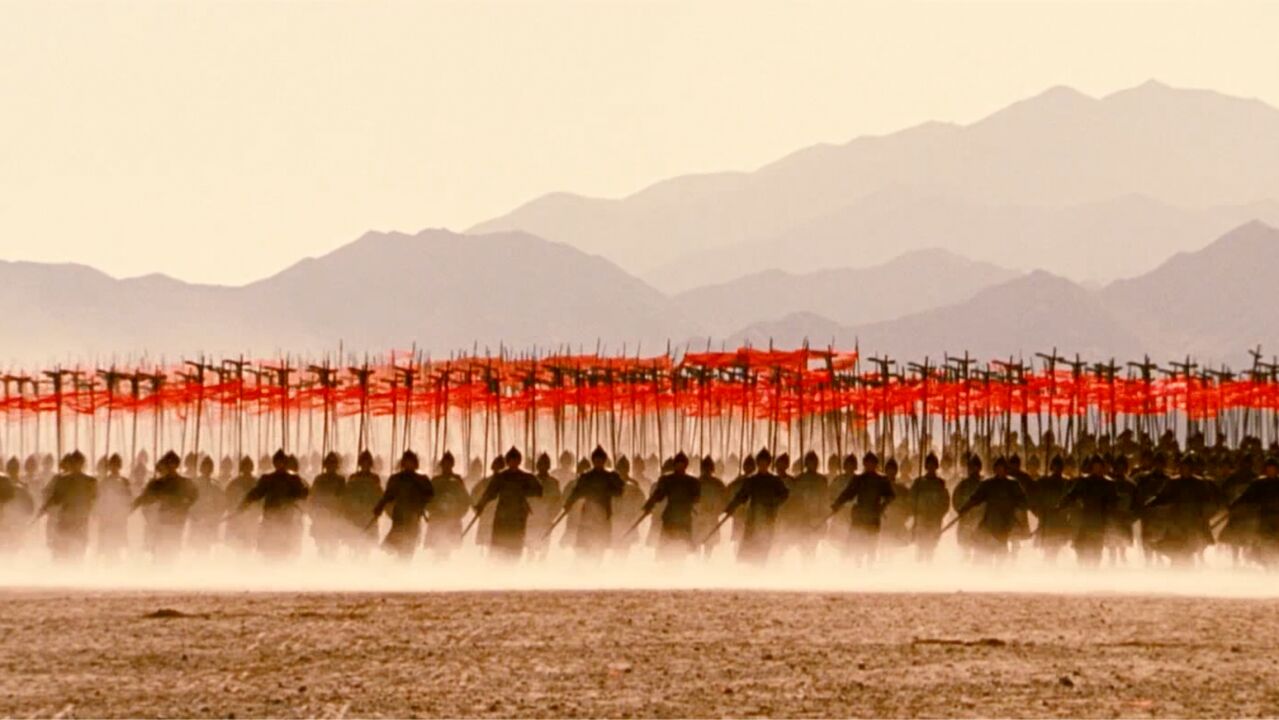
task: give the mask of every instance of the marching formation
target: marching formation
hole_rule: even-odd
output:
[[[473,542],[497,562],[534,561],[565,552],[592,562],[648,551],[667,561],[722,552],[754,565],[792,556],[802,563],[833,549],[860,566],[894,554],[928,562],[950,531],[964,559],[988,564],[1035,553],[1054,563],[1062,554],[1083,566],[1139,562],[1194,566],[1212,544],[1227,549],[1234,562],[1273,566],[1279,552],[1279,364],[1265,362],[1257,348],[1251,371],[1203,370],[1188,358],[1165,369],[1150,361],[1093,363],[1041,353],[1040,366],[1012,359],[980,365],[966,355],[896,367],[897,361],[850,352],[804,349],[789,351],[743,349],[642,358],[599,354],[457,355],[436,362],[412,352],[383,362],[199,360],[172,367],[55,370],[4,375],[3,446],[9,459],[0,478],[0,551],[19,554],[43,541],[58,561],[147,555],[162,563],[214,552],[256,553],[274,560],[296,557],[308,542],[322,558],[359,557],[375,552],[442,559]]]
[[[763,564],[774,558],[813,559],[822,545],[837,549],[854,565],[872,565],[879,555],[906,552],[927,563],[950,528],[966,560],[998,564],[1020,553],[1037,552],[1052,563],[1068,547],[1079,566],[1125,563],[1133,550],[1146,563],[1193,566],[1214,543],[1227,548],[1236,562],[1272,567],[1279,563],[1279,455],[1264,455],[1259,439],[1248,437],[1236,448],[1194,434],[1183,449],[1171,433],[1156,439],[1125,432],[1116,438],[1084,434],[1072,453],[1050,445],[1031,445],[1024,463],[1019,453],[986,457],[974,451],[959,459],[927,453],[916,477],[910,462],[870,451],[822,459],[812,450],[797,459],[765,449],[744,457],[613,457],[601,446],[581,459],[565,450],[555,464],[545,452],[530,463],[513,447],[483,470],[480,458],[471,458],[462,475],[447,451],[426,474],[415,451],[404,451],[384,480],[382,459],[362,450],[348,475],[346,458],[335,452],[301,459],[282,450],[260,461],[165,453],[148,473],[144,451],[126,474],[119,454],[100,459],[92,474],[79,450],[65,455],[54,470],[51,455],[10,458],[0,479],[0,548],[11,554],[26,549],[42,520],[49,552],[58,561],[118,560],[128,553],[145,553],[160,563],[205,554],[219,547],[281,561],[297,557],[308,534],[319,557],[362,557],[377,549],[407,560],[420,551],[442,560],[469,541],[477,543],[497,562],[533,561],[564,550],[594,563],[650,547],[660,559],[678,561],[729,546],[742,563]],[[130,542],[130,519],[141,517],[140,541]]]

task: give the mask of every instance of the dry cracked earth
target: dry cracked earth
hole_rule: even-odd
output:
[[[232,717],[619,716],[698,717],[729,716],[1251,716],[1279,714],[1279,602],[1168,597],[965,594],[837,594],[741,592],[511,592],[407,594],[51,592],[0,591],[0,716],[135,716]]]

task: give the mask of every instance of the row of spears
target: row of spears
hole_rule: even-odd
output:
[[[430,447],[435,456],[448,449],[487,456],[512,443],[523,443],[527,452],[575,450],[602,444],[615,453],[686,448],[698,453],[743,454],[758,445],[843,453],[854,446],[925,453],[940,443],[1025,442],[1050,436],[1068,451],[1084,432],[1212,433],[1233,442],[1247,436],[1279,440],[1279,357],[1266,361],[1259,347],[1251,351],[1252,366],[1243,371],[1201,365],[1189,357],[1160,365],[1148,356],[1137,362],[1093,361],[1052,351],[1024,357],[983,360],[964,354],[904,363],[889,357],[805,346],[794,350],[739,348],[735,350],[667,352],[650,356],[577,352],[540,353],[470,352],[435,360],[415,350],[362,359],[338,354],[311,362],[285,355],[273,360],[199,358],[175,364],[80,366],[3,374],[4,451],[23,455],[43,447],[61,454],[66,443],[104,453],[168,447],[241,456],[273,447],[330,451],[345,433],[354,433],[359,450],[384,442],[390,458],[410,447]]]

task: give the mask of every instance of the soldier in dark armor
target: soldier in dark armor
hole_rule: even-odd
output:
[[[404,451],[400,461],[400,470],[388,478],[385,491],[372,510],[373,519],[380,517],[385,508],[389,505],[392,527],[383,541],[383,546],[394,555],[405,560],[411,559],[422,539],[422,524],[425,517],[425,510],[434,495],[433,485],[428,477],[417,472],[419,465],[418,456],[412,451]]]
[[[12,457],[6,464],[4,477],[0,479],[0,552],[8,553],[21,547],[26,530],[35,511],[34,500],[26,485],[19,476],[20,464],[16,457]]]
[[[1272,569],[1279,565],[1279,458],[1268,456],[1263,463],[1263,475],[1252,482],[1229,506],[1229,512],[1232,519],[1236,513],[1245,513],[1254,520],[1252,556],[1261,566]]]
[[[255,547],[256,531],[260,518],[252,512],[246,511],[227,518],[224,531],[224,538],[228,545],[238,551],[249,551]],[[256,483],[253,459],[246,455],[241,458],[238,469],[238,473],[227,485],[223,493],[225,506],[229,508],[235,508],[240,506],[244,498]]]
[[[1106,535],[1106,544],[1110,563],[1115,566],[1127,561],[1127,548],[1133,545],[1134,536],[1136,484],[1128,477],[1129,466],[1127,457],[1121,454],[1117,454],[1112,457],[1110,464],[1110,476],[1116,495],[1115,507],[1109,517]]]
[[[612,544],[614,504],[623,495],[625,484],[620,474],[607,469],[608,456],[602,447],[597,447],[591,454],[591,469],[581,475],[575,482],[564,503],[564,511],[571,512],[577,501],[582,500],[581,514],[577,523],[574,546],[580,556],[597,560]]]
[[[324,558],[330,558],[336,555],[340,547],[346,527],[346,519],[344,515],[343,497],[346,487],[346,478],[341,473],[341,457],[335,452],[329,452],[322,460],[320,473],[313,479],[309,494],[307,508],[310,519],[310,532],[319,555]]]
[[[128,521],[130,508],[133,498],[133,493],[128,479],[121,475],[123,464],[122,458],[117,454],[113,454],[107,460],[103,476],[98,483],[98,498],[95,510],[97,525],[97,554],[108,562],[121,559],[127,549],[128,543]]]
[[[1169,511],[1167,507],[1149,507],[1150,502],[1156,497],[1171,480],[1166,471],[1168,459],[1164,451],[1160,450],[1151,454],[1147,467],[1137,478],[1134,499],[1134,514],[1140,523],[1140,536],[1142,553],[1148,563],[1155,561],[1155,545],[1162,536],[1168,519]]]
[[[164,562],[170,561],[180,553],[187,524],[189,511],[198,498],[198,489],[192,481],[178,474],[181,460],[175,452],[169,451],[157,463],[155,478],[148,482],[143,491],[133,502],[132,509],[155,507],[148,550],[156,560]]]
[[[778,511],[787,498],[789,492],[783,482],[769,471],[772,461],[771,453],[766,449],[761,449],[755,458],[755,473],[745,478],[732,496],[723,514],[731,515],[739,507],[746,506],[746,521],[738,553],[739,561],[761,565],[767,561],[773,545]]]
[[[272,472],[262,475],[243,499],[234,512],[241,513],[260,501],[263,506],[257,539],[257,551],[265,557],[273,560],[288,559],[297,555],[301,548],[303,528],[303,504],[308,496],[308,487],[297,475],[289,471],[290,466],[289,457],[282,449],[272,456]]]
[[[1032,486],[1032,492],[1028,497],[1031,511],[1037,519],[1035,542],[1049,562],[1054,562],[1059,552],[1071,539],[1072,526],[1069,508],[1062,508],[1062,500],[1068,490],[1069,482],[1064,475],[1065,464],[1061,456],[1056,455],[1049,462],[1049,473],[1035,481]]]
[[[89,523],[98,495],[97,479],[83,472],[85,457],[77,449],[65,458],[63,472],[56,476],[46,490],[45,499],[36,517],[49,514],[49,522],[47,528],[49,546],[55,561],[70,562],[82,560],[86,551],[89,538]]]
[[[983,508],[974,541],[977,550],[997,562],[1007,559],[1010,550],[1009,545],[1017,526],[1018,512],[1027,508],[1027,500],[1019,482],[1008,477],[1006,460],[998,457],[994,463],[994,475],[981,483],[968,499],[957,509],[961,518],[981,504]]]
[[[193,480],[199,494],[197,502],[192,506],[190,513],[190,525],[188,529],[187,545],[190,550],[201,553],[207,553],[218,542],[220,526],[228,507],[224,504],[225,493],[213,476],[215,469],[214,461],[208,456],[202,456],[197,465],[197,475]]]
[[[917,560],[930,563],[940,538],[940,532],[944,519],[950,508],[950,496],[944,480],[937,474],[940,466],[937,456],[930,452],[924,460],[925,474],[915,479],[909,490],[909,504],[912,522],[911,532],[916,546]]]
[[[694,517],[701,491],[700,481],[687,473],[689,462],[688,457],[680,451],[673,459],[671,472],[660,477],[654,485],[651,494],[641,510],[648,515],[658,503],[665,503],[662,512],[658,556],[667,559],[682,559],[694,550],[693,525]]]
[[[742,463],[739,475],[726,486],[726,499],[734,498],[747,478],[755,474],[757,468],[754,456],[747,455]],[[733,543],[740,545],[746,527],[749,507],[741,503],[732,514],[732,524],[730,538]]]
[[[463,524],[463,519],[471,507],[471,498],[461,477],[456,474],[454,456],[446,450],[439,462],[439,471],[431,480],[434,495],[427,504],[426,511],[430,521],[426,529],[425,545],[437,559],[446,559],[461,545]]]
[[[698,481],[699,485],[699,495],[697,507],[693,517],[693,537],[695,542],[702,541],[702,554],[709,555],[720,542],[720,532],[717,528],[712,534],[717,519],[728,501],[725,483],[716,474],[715,462],[708,454],[700,462]]]
[[[505,455],[506,467],[494,475],[474,508],[475,515],[481,515],[487,505],[496,500],[491,541],[489,545],[490,557],[505,561],[516,561],[521,558],[526,542],[527,523],[531,511],[530,498],[541,497],[542,485],[535,476],[521,469],[522,455],[518,449],[512,447]]]
[[[958,514],[959,509],[966,504],[983,482],[982,473],[983,464],[980,456],[974,453],[969,455],[966,464],[966,475],[956,486],[952,494],[952,506],[958,515],[956,534],[958,545],[962,554],[965,559],[974,559],[978,544],[977,538],[981,517],[977,514]]]
[[[1253,545],[1256,531],[1257,519],[1254,513],[1258,506],[1250,502],[1233,509],[1233,504],[1257,478],[1252,453],[1246,450],[1242,450],[1237,453],[1235,469],[1223,480],[1220,488],[1223,502],[1232,506],[1232,510],[1217,538],[1217,542],[1230,548],[1232,559],[1235,563],[1239,563],[1245,550]]]
[[[781,523],[789,545],[798,548],[801,558],[810,560],[815,557],[818,544],[825,527],[815,527],[825,516],[829,502],[827,478],[819,472],[819,456],[810,450],[804,457],[802,471],[787,482],[789,495],[781,510]]]
[[[535,475],[541,487],[541,494],[529,500],[532,511],[529,517],[527,530],[525,536],[528,548],[538,557],[544,557],[548,550],[548,540],[545,535],[563,503],[563,496],[561,490],[561,481],[557,475],[551,472],[551,459],[545,452],[537,457],[535,465]],[[567,461],[572,462],[572,457],[569,453]]]
[[[1119,498],[1114,482],[1105,476],[1106,462],[1100,455],[1095,455],[1087,461],[1086,474],[1073,483],[1058,505],[1059,509],[1074,507],[1075,531],[1072,543],[1079,563],[1087,567],[1098,567],[1108,532],[1119,504]]]
[[[828,485],[827,508],[845,490],[853,477],[857,475],[858,461],[855,454],[849,453],[832,472],[832,476]],[[849,524],[841,519],[836,519],[832,517],[826,528],[826,539],[832,546],[842,549],[847,547],[849,531]]]
[[[876,554],[884,510],[895,496],[894,490],[886,477],[878,473],[878,456],[869,451],[862,459],[863,472],[855,476],[830,506],[831,513],[837,512],[843,505],[852,502],[850,515],[847,551],[850,557],[859,564],[865,564],[873,561]]]
[[[911,509],[909,501],[909,488],[901,482],[898,464],[894,458],[889,458],[885,464],[884,476],[894,493],[893,499],[888,502],[884,508],[880,535],[881,545],[889,547],[901,547],[910,543],[909,521],[911,516]]]
[[[616,463],[617,473],[623,483],[622,495],[613,503],[612,512],[617,522],[612,524],[612,547],[617,555],[624,556],[637,541],[636,533],[627,534],[626,529],[643,513],[643,506],[647,499],[646,493],[640,483],[631,476],[630,462],[626,456],[621,456]]]
[[[1162,532],[1153,544],[1155,551],[1167,557],[1174,565],[1183,566],[1193,564],[1206,547],[1214,542],[1209,523],[1220,507],[1220,496],[1215,486],[1198,475],[1199,456],[1192,452],[1185,455],[1181,460],[1178,476],[1168,481],[1160,492],[1145,505],[1144,512],[1163,509],[1168,513],[1162,524]]]
[[[383,488],[380,476],[373,471],[374,459],[368,449],[360,452],[357,461],[357,471],[348,477],[343,496],[344,514],[347,520],[347,542],[353,552],[362,556],[377,544],[378,530],[375,523],[369,523],[370,516],[376,517],[373,512],[383,494]]]

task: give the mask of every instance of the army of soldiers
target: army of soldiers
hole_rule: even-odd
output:
[[[493,460],[486,475],[480,458],[469,458],[461,475],[453,454],[445,452],[426,473],[416,452],[405,451],[383,482],[383,460],[364,449],[356,456],[354,472],[346,474],[347,457],[335,452],[298,457],[281,450],[259,461],[166,453],[151,466],[141,452],[127,472],[119,454],[101,458],[91,473],[78,450],[55,462],[49,455],[9,459],[0,478],[0,553],[20,552],[41,520],[49,553],[58,562],[78,562],[90,556],[113,562],[140,551],[163,563],[225,547],[280,562],[300,555],[308,534],[319,557],[363,557],[376,550],[407,560],[420,552],[443,560],[471,541],[485,547],[488,558],[506,563],[547,557],[558,546],[593,564],[648,544],[662,561],[708,555],[727,543],[741,562],[758,566],[787,555],[808,563],[823,546],[839,550],[852,566],[871,566],[887,555],[930,562],[950,529],[964,560],[999,565],[1034,550],[1051,563],[1067,548],[1081,567],[1129,562],[1190,566],[1202,563],[1208,546],[1221,545],[1233,563],[1279,567],[1279,449],[1248,436],[1235,446],[1192,434],[1183,445],[1169,432],[1156,439],[1126,431],[1116,437],[1084,434],[1068,449],[1053,444],[1050,436],[1035,444],[1008,437],[967,447],[1003,447],[1007,453],[951,450],[923,454],[915,474],[909,455],[882,457],[874,451],[822,457],[810,450],[795,458],[765,448],[744,457],[613,456],[600,446],[581,459],[569,452],[527,458],[515,447]],[[141,543],[130,542],[130,517],[141,515]]]

